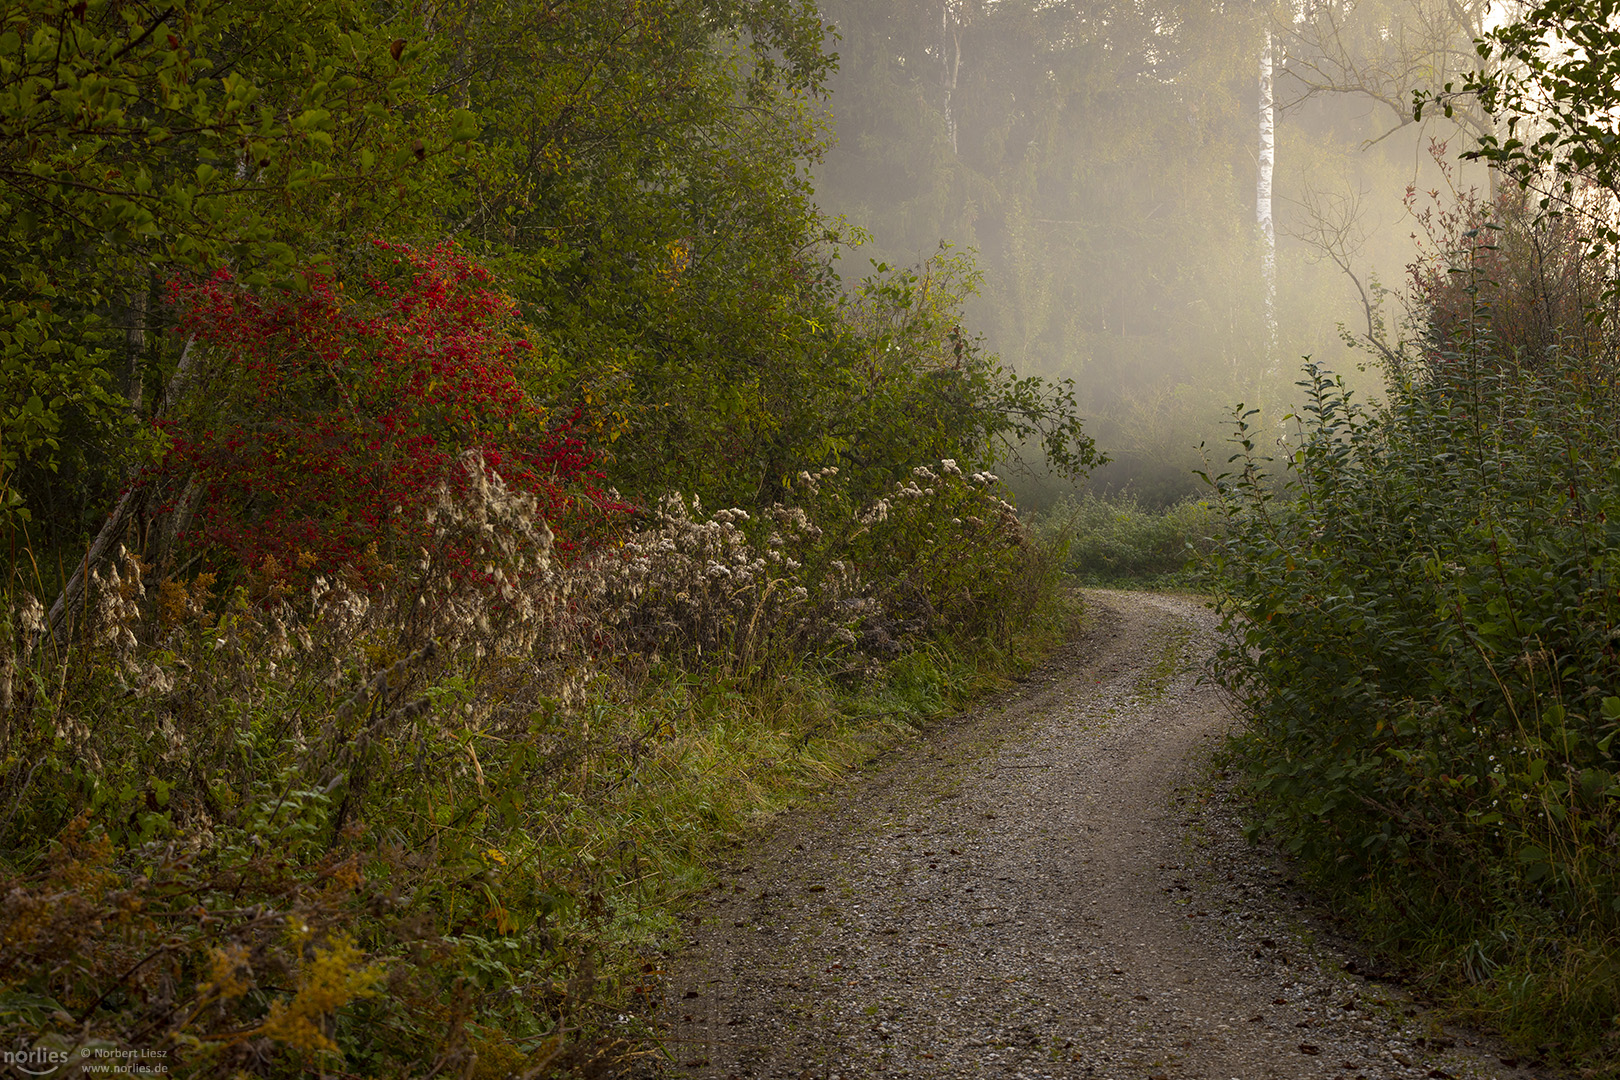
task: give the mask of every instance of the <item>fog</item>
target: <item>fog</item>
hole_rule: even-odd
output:
[[[971,255],[982,279],[966,306],[966,328],[1019,373],[1072,378],[1091,432],[1114,459],[1091,483],[1156,505],[1197,493],[1203,453],[1222,463],[1232,408],[1258,408],[1263,431],[1285,435],[1302,356],[1320,359],[1374,397],[1383,383],[1377,358],[1403,336],[1406,268],[1445,227],[1435,217],[1487,183],[1484,170],[1456,162],[1484,122],[1465,111],[1411,121],[1412,93],[1467,73],[1486,4],[1404,0],[1277,9],[1195,0],[825,0],[822,14],[836,29],[840,66],[827,107],[836,144],[814,173],[821,207],[871,236],[842,260],[846,280],[872,272],[871,263],[918,265],[946,244]],[[1272,36],[1274,98],[1275,331],[1268,326],[1264,236],[1255,219],[1261,123],[1259,64],[1267,34]],[[1026,503],[1048,501],[1065,487],[1036,475],[1018,482]]]

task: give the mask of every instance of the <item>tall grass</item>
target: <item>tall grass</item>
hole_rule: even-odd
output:
[[[565,559],[525,503],[471,459],[478,480],[435,508],[437,533],[454,551],[481,550],[480,575],[449,575],[428,549],[380,589],[330,574],[299,596],[254,573],[153,581],[134,552],[99,572],[66,637],[45,635],[37,582],[12,574],[0,642],[0,937],[0,1043],[42,1057],[140,1049],[178,1075],[297,1076],[311,1070],[370,1076],[591,1074],[658,1051],[643,1018],[655,993],[657,952],[688,894],[706,881],[715,851],[781,805],[835,782],[845,770],[1022,666],[1064,627],[1053,557],[1024,533],[988,476],[964,477],[951,461],[920,470],[874,505],[852,506],[831,473],[800,476],[793,502],[746,513],[669,499],[632,534]]]
[[[1222,515],[1211,502],[1186,500],[1161,509],[1148,508],[1129,492],[1107,498],[1088,491],[1065,497],[1038,517],[1036,529],[1047,541],[1066,547],[1065,570],[1087,585],[1188,586],[1196,581],[1189,562],[1212,550],[1224,526]]]

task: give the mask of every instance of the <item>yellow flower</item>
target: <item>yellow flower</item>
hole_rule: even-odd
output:
[[[269,1014],[260,1028],[260,1034],[300,1049],[334,1051],[338,1048],[325,1031],[325,1018],[352,1000],[373,995],[385,975],[380,964],[363,964],[364,955],[347,936],[336,936],[328,947],[315,949],[312,958],[303,965],[298,989],[291,998],[281,998],[271,1003]]]

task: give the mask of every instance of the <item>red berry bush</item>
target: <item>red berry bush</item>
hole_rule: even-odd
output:
[[[343,571],[363,585],[377,584],[434,543],[429,511],[447,486],[454,492],[471,481],[458,462],[471,450],[514,492],[532,498],[538,513],[575,540],[559,539],[560,552],[568,552],[587,524],[618,508],[598,490],[594,454],[578,430],[579,413],[556,417],[524,391],[515,368],[530,349],[512,300],[493,287],[488,272],[446,243],[428,250],[377,242],[356,297],[329,270],[306,270],[307,292],[269,295],[244,288],[223,270],[203,281],[175,283],[170,296],[180,312],[180,329],[209,351],[209,372],[181,419],[166,424],[170,445],[158,468],[172,490],[189,478],[201,496],[183,541],[251,569],[272,586],[302,587],[320,575]],[[449,553],[454,577],[484,576],[475,549]]]

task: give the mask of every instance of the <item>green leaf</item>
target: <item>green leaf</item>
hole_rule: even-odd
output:
[[[464,142],[475,138],[479,133],[479,122],[475,114],[468,110],[459,108],[452,111],[450,119],[450,139],[455,142]]]

